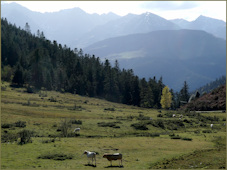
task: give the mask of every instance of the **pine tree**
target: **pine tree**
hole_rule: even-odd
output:
[[[184,83],[183,87],[180,91],[180,101],[184,103],[187,103],[189,99],[190,96],[189,95],[188,89],[189,89],[188,85],[186,81],[184,81]]]
[[[168,86],[165,86],[162,91],[161,102],[160,101],[162,108],[167,109],[171,107],[172,99],[172,95],[170,91],[169,90]]]
[[[24,82],[23,69],[20,64],[19,62],[16,67],[16,72],[15,70],[14,76],[12,82],[18,85],[19,86],[23,86]]]
[[[30,34],[31,34],[31,31],[30,26],[27,22],[25,26],[25,31]]]

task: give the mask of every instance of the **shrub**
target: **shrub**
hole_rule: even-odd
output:
[[[5,128],[18,127],[22,127],[22,128],[26,127],[26,122],[24,121],[18,121],[14,123],[9,124],[11,123],[2,124],[2,126],[0,127]]]
[[[162,114],[158,114],[157,117],[163,117],[163,115]]]
[[[22,128],[26,127],[26,122],[24,121],[19,121],[15,122],[15,127],[22,127]]]
[[[132,126],[130,127],[133,127],[137,130],[148,130],[148,129],[145,124],[141,123],[135,123],[130,125]]]
[[[184,119],[183,122],[188,123],[190,123],[190,121],[186,119]]]
[[[174,133],[169,135],[171,137],[176,135]]]
[[[32,142],[31,138],[34,133],[33,131],[27,130],[25,129],[19,132],[18,133],[18,134],[20,138],[20,140],[18,144],[22,145],[28,143],[32,143]]]
[[[49,159],[58,160],[62,161],[68,159],[72,159],[73,157],[73,155],[71,154],[57,153],[45,153],[47,154],[43,154],[38,157],[38,159]]]
[[[56,130],[61,132],[61,136],[64,137],[68,137],[69,131],[70,133],[71,126],[71,122],[66,120],[67,119],[63,120],[62,120],[60,124],[60,127]]]
[[[153,120],[146,123],[149,124],[150,124],[154,126],[155,127],[161,128],[164,129],[165,127],[164,122],[162,120],[158,119],[157,120]]]
[[[161,135],[158,133],[151,133],[151,135],[149,136],[154,137],[159,137]]]
[[[51,102],[57,102],[56,97],[55,99],[52,95],[51,98],[47,99]]]
[[[195,130],[194,132],[195,134],[199,134],[201,132],[199,130]]]
[[[81,106],[77,106],[75,103],[73,107],[69,107],[68,110],[73,110],[82,111],[82,107]]]
[[[40,91],[39,93],[39,97],[47,97],[47,91],[44,92]]]
[[[100,122],[98,123],[97,123],[99,127],[109,127],[116,128],[120,128],[120,126],[115,125],[118,123],[122,123],[120,122]]]
[[[177,135],[178,136],[173,135],[175,136],[171,136],[171,139],[181,139],[181,137]]]
[[[80,124],[81,126],[82,122],[81,120],[71,120],[71,123],[74,124]]]
[[[6,88],[8,87],[2,86],[1,87],[1,91],[6,91]]]
[[[144,114],[139,114],[139,117],[138,115],[137,120],[150,120],[150,117],[146,116],[142,115]]]
[[[181,140],[192,141],[192,138],[189,138],[185,137],[180,139],[183,139]]]
[[[108,111],[115,111],[115,108],[106,108],[103,110]]]
[[[206,133],[212,133],[212,131],[210,130],[204,130],[201,132]]]
[[[9,128],[13,127],[13,124],[5,123],[6,124],[2,124],[1,127],[4,128]]]
[[[48,143],[52,143],[53,142],[54,143],[56,138],[51,139],[43,140],[42,139],[42,143],[45,143],[43,144]]]
[[[52,127],[57,127],[57,124],[55,122]]]
[[[30,93],[35,93],[36,91],[37,90],[33,87],[29,86],[27,87],[27,91],[25,92]]]
[[[12,142],[17,141],[18,137],[18,135],[17,134],[6,132],[8,133],[4,132],[6,133],[2,133],[1,136],[1,143]]]
[[[205,123],[201,123],[200,126],[201,127],[206,127],[207,125]]]
[[[169,118],[171,118],[173,114],[174,113],[169,112],[167,113],[164,114],[164,115]]]
[[[129,116],[127,116],[127,120],[132,120],[136,117],[131,115]]]

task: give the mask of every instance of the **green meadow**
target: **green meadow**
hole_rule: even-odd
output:
[[[74,94],[42,90],[35,93],[27,93],[25,88],[16,88],[9,86],[7,82],[2,82],[1,91],[1,169],[67,169],[118,168],[119,162],[114,160],[112,168],[109,161],[101,156],[105,153],[123,153],[123,169],[156,169],[160,168],[175,169],[193,169],[197,168],[210,169],[226,168],[226,113],[189,113],[157,109],[148,109],[115,103],[109,102],[105,100],[94,98],[84,97]],[[87,155],[83,155],[84,150],[95,151],[97,154],[96,158],[97,166],[95,167],[88,163]],[[81,129],[79,133],[73,133],[73,129],[80,127]],[[174,113],[177,117],[171,117]],[[209,125],[214,124],[213,129]],[[22,138],[27,142],[23,143]]]

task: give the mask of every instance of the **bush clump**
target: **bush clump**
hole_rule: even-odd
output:
[[[171,136],[171,139],[181,139],[181,138],[178,134],[177,136],[173,135],[175,136]]]
[[[23,144],[32,143],[32,141],[31,137],[33,136],[34,132],[29,130],[23,129],[25,130],[23,130],[19,132],[18,133],[20,140],[18,144],[23,145]]]
[[[80,124],[81,126],[82,122],[81,120],[71,120],[71,123],[74,124]]]
[[[108,111],[115,111],[115,108],[106,108],[103,110]]]
[[[201,132],[206,133],[212,133],[212,131],[210,130],[204,130]]]
[[[139,117],[138,115],[137,120],[150,120],[150,117],[146,116],[142,115],[144,114],[139,114]]]
[[[17,141],[18,138],[18,134],[6,132],[6,130],[4,134],[3,132],[1,135],[1,143],[4,143]]]
[[[191,141],[192,141],[192,138],[183,137],[182,140]]]
[[[57,153],[45,153],[47,154],[43,154],[38,157],[38,159],[49,159],[58,160],[62,161],[68,159],[72,159],[73,157],[73,155],[71,154]]]
[[[56,97],[55,99],[52,95],[48,100],[51,102],[57,102]]]
[[[137,130],[148,130],[148,129],[145,124],[138,122],[140,123],[137,123],[131,124],[131,127],[135,128]]]
[[[120,123],[122,122],[100,122],[98,123],[97,123],[99,127],[110,127],[115,128],[119,128],[121,127],[115,124]]]
[[[158,117],[163,117],[163,115],[161,113],[156,116]]]
[[[19,127],[23,128],[26,127],[26,122],[24,121],[18,121],[14,123],[6,123],[1,125],[2,128],[6,128]]]
[[[153,120],[146,123],[149,124],[150,124],[155,127],[165,129],[165,125],[163,120],[157,119],[158,120]]]
[[[46,140],[42,140],[42,142],[43,144],[48,143],[54,143],[56,139],[57,138],[50,139],[52,138]]]
[[[24,121],[18,121],[14,123],[15,125],[15,127],[22,127],[22,128],[26,127],[26,122]]]
[[[9,128],[13,127],[13,124],[5,123],[6,124],[2,124],[1,127],[4,128]]]

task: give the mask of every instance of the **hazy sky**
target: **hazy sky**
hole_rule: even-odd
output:
[[[53,12],[76,7],[80,8],[88,13],[96,13],[101,14],[111,12],[123,16],[129,13],[140,14],[146,12],[150,12],[160,16],[166,19],[170,19],[181,18],[185,19],[189,21],[195,20],[198,16],[202,15],[213,18],[220,19],[226,21],[226,1],[14,1],[33,11],[44,12]],[[6,2],[1,1],[2,4]],[[12,2],[11,0],[7,2]]]

